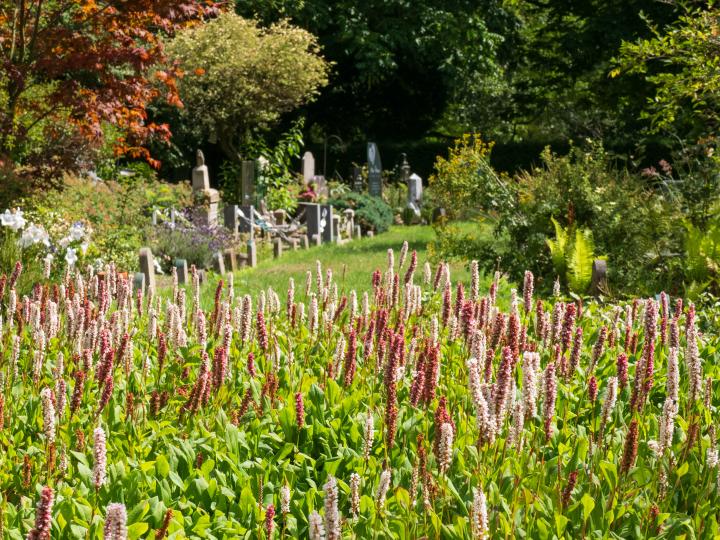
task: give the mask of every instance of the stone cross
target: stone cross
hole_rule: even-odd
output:
[[[310,151],[306,151],[302,158],[302,167],[303,181],[306,186],[310,181],[312,181],[315,176],[315,160],[313,155]]]
[[[152,292],[154,295],[155,289],[155,264],[153,255],[149,247],[142,247],[139,252],[139,257],[140,271],[145,275],[145,288],[148,293]]]

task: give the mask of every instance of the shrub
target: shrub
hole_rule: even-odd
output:
[[[360,224],[364,231],[371,230],[377,233],[385,232],[392,225],[394,216],[392,210],[389,205],[379,198],[353,192],[347,192],[339,198],[328,201],[329,204],[333,205],[336,209],[341,210],[352,208],[355,212],[355,220],[356,224]]]
[[[174,224],[166,222],[150,231],[149,242],[152,250],[163,271],[170,271],[176,259],[185,259],[189,265],[194,265],[199,268],[208,268],[212,266],[214,255],[224,249],[231,247],[233,243],[232,237],[228,230],[223,227],[210,228],[202,222],[198,211],[191,209],[185,209],[177,214]]]
[[[439,160],[438,166],[444,175],[436,175],[436,198],[445,201],[449,216],[484,215],[494,223],[495,239],[475,242],[477,253],[473,258],[484,260],[486,265],[495,265],[499,257],[502,267],[518,280],[527,267],[538,275],[538,285],[549,289],[556,274],[547,242],[555,232],[553,218],[563,227],[572,226],[591,230],[596,249],[609,258],[609,281],[624,290],[635,288],[640,291],[679,286],[682,277],[674,256],[680,250],[682,235],[673,224],[678,216],[678,211],[660,190],[654,189],[638,176],[618,167],[600,144],[589,141],[584,149],[574,145],[567,156],[559,156],[546,149],[541,155],[541,165],[520,173],[510,181],[491,175],[480,165],[484,147],[476,143],[477,150],[461,141],[451,153],[451,160]],[[447,225],[441,223],[435,227],[445,246],[459,246],[462,241],[449,241],[447,237],[454,232],[442,229]],[[462,162],[472,163],[471,170],[475,170],[475,181]],[[488,182],[488,178],[497,178],[498,182]],[[487,258],[488,251],[495,255]],[[443,251],[443,256],[453,255]]]
[[[507,178],[496,173],[489,162],[492,143],[484,143],[478,134],[466,135],[456,140],[454,147],[450,148],[448,158],[438,157],[435,165],[436,173],[430,177],[429,184],[433,191],[436,204],[445,208],[449,219],[467,218],[482,213],[505,212],[512,204],[512,190]]]
[[[122,174],[116,170],[114,178],[104,181],[95,181],[88,178],[66,175],[61,189],[44,192],[27,201],[27,205],[42,223],[62,222],[64,228],[74,221],[86,222],[92,232],[93,240],[86,255],[88,261],[108,262],[113,260],[120,268],[131,269],[137,267],[137,251],[145,242],[153,210],[173,207],[180,208],[189,205],[191,197],[189,185],[185,183],[175,185],[157,181],[148,170],[141,168],[136,170],[130,169]]]

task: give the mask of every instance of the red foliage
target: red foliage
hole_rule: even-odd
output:
[[[0,152],[9,155],[43,120],[56,118],[75,127],[82,138],[94,145],[102,142],[102,123],[110,123],[124,133],[116,145],[116,154],[147,159],[154,164],[145,146],[151,136],[167,140],[170,135],[168,125],[148,122],[147,107],[156,98],[181,107],[176,84],[178,70],[161,71],[155,67],[166,61],[162,40],[179,29],[218,14],[218,4],[211,0],[22,0],[0,2],[0,47],[3,57],[0,67],[7,102],[0,111]]]

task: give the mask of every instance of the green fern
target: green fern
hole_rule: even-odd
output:
[[[595,259],[594,248],[594,244],[591,231],[586,229],[575,229],[574,241],[567,254],[567,279],[570,290],[578,293],[582,293],[586,292],[591,282],[592,274],[592,266]]]
[[[554,217],[550,217],[555,230],[555,239],[547,239],[546,242],[550,250],[552,262],[555,270],[558,275],[564,276],[567,268],[566,260],[568,240],[569,236],[568,231],[562,227]]]
[[[555,231],[555,239],[547,239],[546,242],[549,247],[554,268],[558,275],[563,276],[571,291],[582,294],[586,292],[592,280],[592,268],[595,258],[605,258],[596,256],[592,233],[589,229],[564,228],[555,219],[551,218]]]

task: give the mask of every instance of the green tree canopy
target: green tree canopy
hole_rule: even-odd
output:
[[[321,56],[317,42],[313,35],[284,21],[280,21],[266,28],[260,27],[256,21],[246,19],[231,13],[226,13],[205,25],[182,32],[167,45],[168,54],[186,73],[179,83],[180,96],[185,106],[182,116],[184,125],[198,136],[217,143],[228,158],[235,160],[240,157],[242,147],[254,130],[270,127],[278,121],[282,115],[313,99],[318,94],[318,89],[326,84],[329,65]]]

